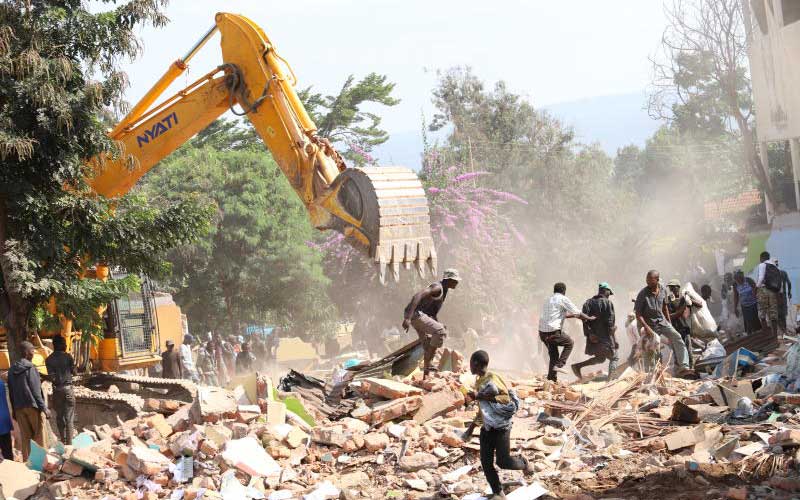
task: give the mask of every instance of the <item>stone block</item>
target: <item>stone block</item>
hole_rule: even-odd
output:
[[[368,451],[372,452],[376,452],[381,451],[388,447],[390,443],[389,437],[384,433],[373,432],[367,434],[364,436],[365,446]]]
[[[419,452],[402,457],[399,462],[399,465],[402,470],[408,472],[413,472],[425,469],[431,470],[438,467],[438,459],[433,454]]]
[[[665,436],[664,439],[668,450],[672,451],[691,446],[704,441],[705,437],[704,425],[701,424],[695,427],[690,427],[681,429]]]
[[[352,415],[370,424],[376,424],[386,422],[410,414],[419,409],[422,403],[422,396],[412,396],[405,398],[383,402],[376,404],[371,408],[367,408],[358,412],[354,411]]]
[[[171,461],[158,451],[148,448],[132,447],[128,454],[127,464],[132,470],[148,476],[155,475],[168,467]]]
[[[238,409],[237,401],[232,391],[216,387],[207,386],[198,388],[197,394],[190,411],[190,414],[194,423],[198,424],[219,422],[226,418],[234,418]]]
[[[299,428],[293,426],[291,430],[287,434],[284,439],[288,446],[292,449],[297,448],[304,443],[308,441],[309,435],[305,432]]]
[[[362,392],[387,399],[396,399],[403,398],[414,395],[420,395],[424,392],[420,388],[408,385],[403,383],[387,379],[367,378],[362,380]]]
[[[341,427],[337,428],[320,428],[318,427],[313,429],[311,439],[316,443],[332,446],[342,447],[347,440],[347,436],[342,432]]]
[[[205,438],[212,441],[221,449],[225,442],[231,440],[233,434],[230,429],[222,425],[211,425],[205,427]]]
[[[277,401],[268,400],[266,406],[267,419],[267,423],[271,425],[277,425],[286,423],[286,406],[283,402]]]
[[[146,422],[149,427],[156,430],[162,438],[166,438],[170,436],[173,432],[172,427],[166,422],[166,418],[162,414],[158,413],[151,416],[146,419]]]

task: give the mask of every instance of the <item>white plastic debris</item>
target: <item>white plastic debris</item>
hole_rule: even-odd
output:
[[[442,482],[449,483],[453,483],[458,481],[463,475],[468,474],[472,470],[473,466],[471,465],[466,465],[455,470],[445,474],[441,476]]]
[[[250,436],[241,439],[226,441],[222,457],[231,462],[240,470],[252,476],[266,477],[279,474],[281,469],[279,465],[264,449],[254,437]]]
[[[312,492],[308,494],[303,496],[303,500],[325,500],[334,498],[338,498],[340,494],[340,490],[328,481],[324,481]]]
[[[170,464],[169,469],[173,476],[174,481],[178,483],[187,483],[193,476],[193,457],[181,456],[174,464]]]
[[[537,482],[530,485],[523,486],[515,490],[506,496],[507,500],[534,500],[548,493],[548,490],[546,489]]]
[[[271,493],[267,500],[290,500],[293,496],[293,492],[290,490],[278,490]]]

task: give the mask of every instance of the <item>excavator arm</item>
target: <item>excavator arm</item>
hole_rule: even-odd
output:
[[[215,24],[185,56],[174,63],[154,86],[110,133],[110,137],[121,144],[122,155],[92,159],[96,174],[89,182],[94,191],[106,197],[116,197],[126,194],[146,172],[229,109],[248,118],[306,208],[313,225],[321,230],[333,229],[343,234],[348,242],[377,263],[382,283],[388,268],[398,280],[400,265],[409,268],[413,265],[422,276],[427,268],[435,273],[436,255],[431,236],[427,200],[419,179],[411,169],[399,167],[349,168],[328,140],[317,135],[317,129],[295,91],[296,78],[287,63],[280,57],[264,32],[250,20],[240,15],[217,13]],[[185,69],[189,60],[199,51],[217,30],[221,34],[222,64],[176,94],[153,106],[164,91]]]

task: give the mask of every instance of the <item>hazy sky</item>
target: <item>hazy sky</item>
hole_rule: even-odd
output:
[[[275,2],[259,0],[171,0],[167,13],[171,21],[164,29],[143,29],[144,54],[126,67],[131,83],[127,98],[132,102],[139,98],[175,59],[181,56],[213,22],[214,14],[221,9],[246,15],[261,26],[297,74],[300,88],[309,85],[326,92],[335,92],[349,74],[362,75],[372,71],[388,75],[397,84],[395,95],[403,100],[383,121],[389,132],[419,130],[421,113],[431,116],[430,92],[436,80],[435,71],[457,65],[469,65],[488,83],[502,78],[516,91],[525,94],[538,106],[596,96],[641,91],[651,78],[648,57],[656,50],[664,24],[661,0],[496,0],[492,2],[465,0],[298,0]],[[180,85],[186,85],[221,62],[218,34],[190,64],[189,76],[180,78]]]

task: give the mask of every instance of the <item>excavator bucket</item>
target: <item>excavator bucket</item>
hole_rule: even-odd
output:
[[[413,266],[423,278],[427,270],[436,274],[437,258],[431,234],[429,209],[425,192],[418,177],[412,170],[402,167],[368,167],[363,168],[347,168],[340,173],[333,184],[337,188],[337,203],[360,224],[347,226],[343,232],[350,244],[364,251],[377,264],[381,282],[385,283],[387,270],[391,270],[395,280],[399,280],[400,265],[409,270]]]

